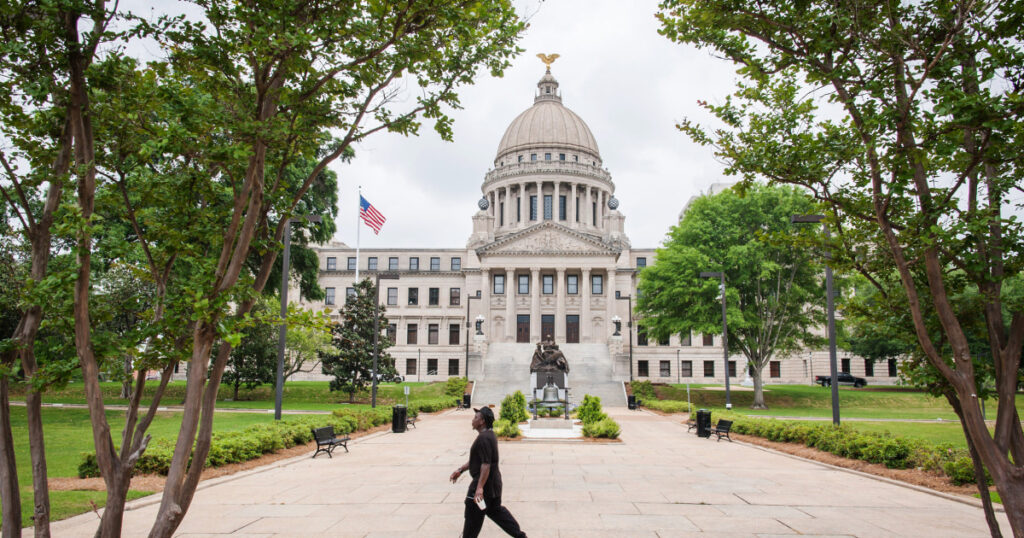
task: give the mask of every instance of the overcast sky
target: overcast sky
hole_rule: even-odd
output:
[[[519,1],[522,11],[531,13],[530,26],[519,45],[525,50],[501,78],[481,77],[476,84],[459,91],[464,109],[454,111],[454,142],[443,142],[427,124],[416,139],[389,134],[375,135],[357,147],[357,158],[350,164],[336,164],[340,186],[339,230],[334,239],[356,246],[357,188],[388,219],[378,237],[365,225],[360,232],[362,247],[463,247],[469,237],[484,176],[493,163],[498,144],[511,120],[532,105],[537,82],[545,71],[537,53],[559,53],[551,72],[559,81],[564,103],[590,126],[614,182],[628,236],[635,247],[658,247],[688,199],[724,179],[722,165],[714,160],[709,149],[696,145],[674,127],[682,117],[711,121],[696,104],[698,99],[720,102],[730,91],[735,77],[732,65],[691,47],[674,44],[657,33],[656,1],[579,0]]]

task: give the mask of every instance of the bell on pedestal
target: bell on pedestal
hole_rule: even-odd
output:
[[[551,404],[555,404],[560,403],[559,396],[558,387],[556,386],[550,381],[543,387],[542,403]]]

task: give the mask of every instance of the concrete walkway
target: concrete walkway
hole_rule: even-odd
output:
[[[615,408],[609,413],[622,424],[624,443],[606,444],[579,442],[509,442],[500,444],[505,503],[531,537],[622,536],[759,536],[803,534],[823,536],[989,536],[980,507],[738,443],[699,439],[673,418]],[[383,433],[361,439],[332,459],[303,457],[204,483],[178,533],[182,536],[232,535],[237,536],[459,536],[468,475],[452,486],[446,478],[464,460],[473,437],[469,411],[452,411],[423,419],[416,428],[405,434]],[[124,536],[145,536],[155,516],[159,495],[137,501],[125,517]],[[54,536],[93,536],[98,519],[90,513],[54,524]],[[481,536],[503,536],[488,519]],[[1002,512],[1003,535],[1012,534]]]

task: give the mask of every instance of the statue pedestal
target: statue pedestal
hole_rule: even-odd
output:
[[[566,387],[568,387],[568,374],[560,372],[535,372],[531,373],[530,383],[533,399],[539,401],[543,399],[543,389],[546,384],[550,374],[552,383],[558,388],[558,399],[564,402],[566,399]]]
[[[623,338],[621,334],[619,335],[614,335],[610,336],[608,342],[609,352],[611,356],[619,355],[623,353]]]
[[[487,344],[486,335],[481,334],[473,335],[473,346],[474,352],[482,355],[482,356],[486,354],[487,348]]]

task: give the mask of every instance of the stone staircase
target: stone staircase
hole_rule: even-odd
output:
[[[577,406],[585,394],[599,396],[605,407],[624,407],[626,403],[621,381],[613,372],[613,361],[609,354],[607,346],[603,344],[560,344],[560,348],[569,363],[570,400]],[[483,361],[482,375],[472,377],[475,383],[473,401],[474,405],[499,404],[504,397],[518,389],[528,395],[530,378],[529,367],[536,345],[517,343],[495,343],[489,345]]]

